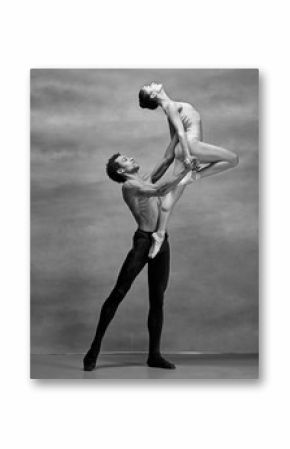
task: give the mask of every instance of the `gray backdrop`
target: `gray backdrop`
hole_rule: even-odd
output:
[[[137,95],[142,85],[153,80],[161,81],[170,95],[175,99],[192,102],[202,114],[205,141],[232,149],[240,156],[238,168],[190,185],[174,210],[169,226],[171,247],[171,276],[166,298],[163,348],[168,351],[190,350],[197,351],[256,352],[258,348],[258,70],[31,70],[31,348],[33,353],[85,352],[94,333],[96,321],[102,303],[112,288],[121,264],[131,245],[132,235],[136,228],[134,221],[122,200],[120,186],[107,178],[104,170],[107,159],[115,152],[122,152],[135,157],[145,171],[149,170],[161,156],[169,140],[168,128],[163,112],[139,109]],[[103,350],[147,350],[146,324],[148,305],[145,268],[120,307],[104,341]]]

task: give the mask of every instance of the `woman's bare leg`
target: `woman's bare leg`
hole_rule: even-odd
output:
[[[191,155],[196,157],[201,164],[206,164],[197,172],[191,172],[170,192],[163,198],[160,211],[158,227],[157,231],[152,235],[153,239],[153,242],[149,252],[149,257],[153,258],[156,256],[160,249],[164,239],[166,228],[174,206],[184,191],[186,185],[201,177],[211,176],[234,167],[238,164],[238,156],[234,153],[226,149],[199,141],[196,140],[192,141],[188,140]],[[178,165],[182,164],[179,160],[175,168],[178,170]]]
[[[197,157],[201,164],[209,164],[199,170],[200,177],[204,177],[213,175],[234,167],[238,164],[239,160],[237,155],[231,151],[226,149],[203,142],[199,141],[189,141],[190,151],[193,156]]]

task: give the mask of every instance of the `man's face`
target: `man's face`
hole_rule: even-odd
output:
[[[163,88],[163,85],[161,84],[155,83],[157,82],[152,82],[151,84],[145,85],[143,86],[143,90],[149,95],[155,95],[159,93],[160,93]]]
[[[135,173],[139,170],[139,166],[132,157],[129,157],[125,155],[120,155],[115,161],[119,164],[120,168],[120,173]]]

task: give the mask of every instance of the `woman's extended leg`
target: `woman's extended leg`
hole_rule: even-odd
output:
[[[195,172],[190,172],[177,186],[177,187],[167,194],[162,200],[157,231],[152,235],[153,239],[153,242],[149,252],[149,257],[154,258],[158,253],[164,239],[166,228],[174,206],[182,194],[186,185],[199,178],[213,175],[234,167],[238,164],[238,156],[234,153],[226,149],[199,141],[196,140],[192,141],[188,140],[191,154],[196,157],[201,164],[207,164]]]
[[[221,172],[234,167],[238,164],[239,160],[237,155],[231,151],[228,150],[221,147],[216,146],[200,141],[189,141],[190,150],[192,155],[198,158],[198,159],[202,165],[204,163],[208,165],[200,169],[198,173],[203,177],[210,176]]]

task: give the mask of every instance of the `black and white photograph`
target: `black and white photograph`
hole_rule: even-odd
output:
[[[1,236],[1,421],[0,446],[6,449],[96,448],[101,449],[240,449],[289,447],[289,294],[289,138],[289,7],[285,0],[268,3],[260,1],[134,1],[21,1],[4,2],[1,9]]]
[[[30,73],[31,151],[31,379],[257,379],[259,374],[258,224],[259,194],[259,72],[257,68],[215,69],[168,68],[164,69],[56,69],[34,68]]]

